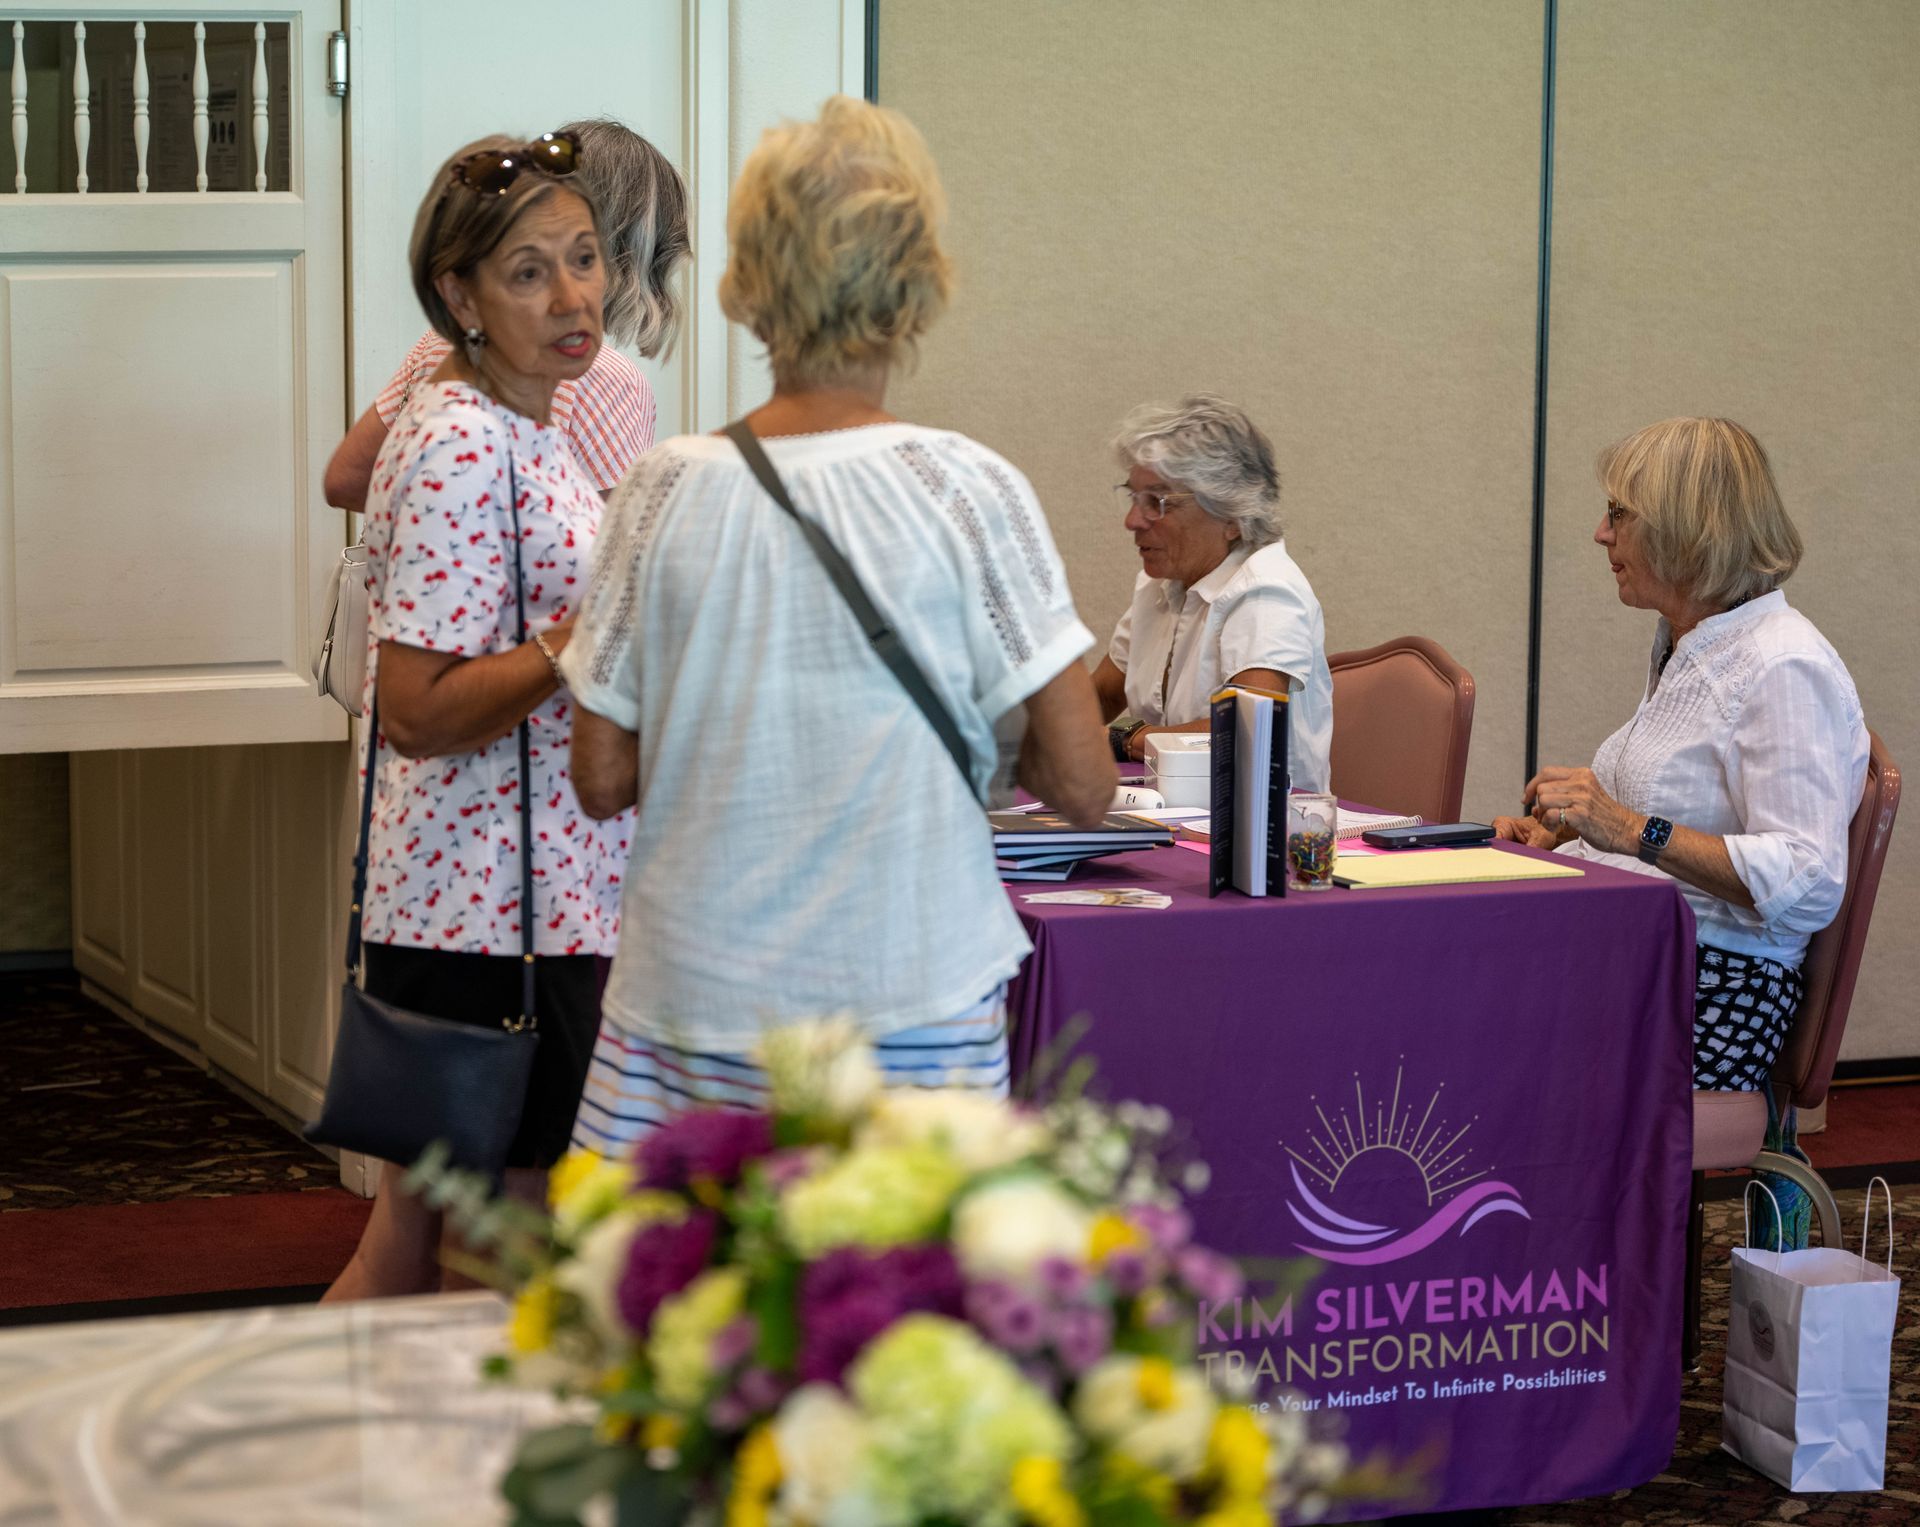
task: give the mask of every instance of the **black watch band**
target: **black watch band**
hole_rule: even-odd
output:
[[[1114,725],[1109,727],[1109,738],[1111,751],[1116,762],[1132,762],[1129,748],[1132,737],[1148,724],[1142,720],[1128,725]]]
[[[1649,816],[1642,831],[1636,852],[1640,860],[1651,865],[1656,863],[1670,840],[1674,825],[1669,820],[1655,816]]]

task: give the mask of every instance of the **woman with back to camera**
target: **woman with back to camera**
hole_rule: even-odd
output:
[[[559,133],[528,144],[500,136],[469,145],[445,164],[421,205],[409,250],[414,288],[434,328],[452,347],[429,381],[415,388],[380,450],[367,500],[370,604],[368,695],[372,813],[364,919],[366,991],[404,1009],[491,1027],[520,1013],[522,917],[533,914],[538,1044],[520,1126],[507,1157],[507,1189],[526,1198],[542,1193],[546,1169],[564,1152],[598,1023],[594,956],[613,951],[628,820],[596,821],[582,813],[567,773],[574,709],[559,672],[603,507],[551,421],[556,387],[584,376],[600,347],[605,258],[593,207],[579,191],[574,140]],[[386,1163],[372,1217],[351,1263],[327,1294],[331,1300],[422,1291],[437,1284],[438,1216],[401,1187],[406,1163]],[[521,820],[518,728],[529,726],[532,821]],[[522,852],[532,852],[533,908],[521,905]]]
[[[729,211],[730,262],[720,288],[723,308],[768,347],[775,394],[745,419],[800,512],[838,546],[957,724],[966,757],[964,774],[903,686],[882,662],[807,542],[726,436],[679,437],[651,451],[617,492],[565,672],[581,706],[573,765],[585,809],[602,816],[639,804],[623,903],[627,926],[646,929],[618,949],[575,1144],[615,1152],[690,1106],[762,1101],[765,1081],[751,1054],[767,1027],[844,1011],[869,1034],[890,1077],[1005,1092],[1009,1080],[1004,986],[1030,947],[998,878],[981,804],[1005,749],[1023,784],[1081,824],[1102,816],[1116,785],[1083,655],[1093,640],[1076,615],[1046,520],[1025,479],[995,452],[959,434],[898,421],[884,406],[890,376],[944,307],[950,276],[938,235],[944,202],[924,141],[900,115],[840,96],[816,120],[770,130],[743,167]]]
[[[1114,487],[1143,565],[1131,600],[1093,677],[1106,722],[1127,710],[1137,719],[1109,732],[1116,759],[1141,761],[1147,735],[1164,731],[1207,731],[1210,695],[1230,684],[1288,694],[1289,773],[1296,787],[1329,789],[1333,698],[1321,607],[1303,572],[1286,551],[1279,516],[1279,481],[1271,444],[1241,408],[1204,393],[1167,407],[1144,405],[1126,419],[1113,446],[1127,480]]]
[[[689,251],[684,182],[670,162],[646,139],[610,119],[587,119],[559,130],[578,145],[577,185],[597,209],[608,247],[603,323],[606,340],[580,378],[562,380],[555,387],[552,416],[586,478],[604,496],[654,441],[657,406],[647,378],[614,345],[628,345],[648,359],[670,351],[679,325],[680,305],[673,282]],[[373,464],[389,430],[415,389],[429,380],[452,348],[447,337],[431,329],[411,349],[384,389],[335,450],[324,477],[327,502],[354,512],[363,511]]]
[[[1801,968],[1810,938],[1836,916],[1848,874],[1848,832],[1864,786],[1869,740],[1854,682],[1836,651],[1779,589],[1801,561],[1802,541],[1780,500],[1766,452],[1748,431],[1725,419],[1677,418],[1647,427],[1602,452],[1597,466],[1607,505],[1592,538],[1606,553],[1621,604],[1658,613],[1644,693],[1631,719],[1602,744],[1589,767],[1545,767],[1525,787],[1528,817],[1495,819],[1501,837],[1676,880],[1695,913],[1697,933],[1694,1087],[1705,1090],[1765,1091],[1774,1112],[1769,1077],[1802,996]],[[1770,1148],[1792,1147],[1790,1113],[1773,1121]]]

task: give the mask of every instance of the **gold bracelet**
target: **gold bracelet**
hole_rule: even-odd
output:
[[[566,688],[566,679],[560,667],[558,659],[542,633],[535,631],[532,636],[532,640],[545,658],[552,672],[556,684],[562,688]]]

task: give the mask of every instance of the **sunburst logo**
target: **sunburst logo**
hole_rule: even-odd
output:
[[[1469,1138],[1477,1116],[1456,1125],[1445,1106],[1443,1082],[1422,1102],[1405,1087],[1404,1067],[1398,1067],[1391,1092],[1369,1100],[1358,1072],[1353,1077],[1353,1100],[1330,1104],[1311,1098],[1319,1128],[1308,1131],[1304,1152],[1282,1142],[1289,1156],[1295,1194],[1287,1208],[1309,1238],[1296,1243],[1302,1251],[1328,1261],[1356,1265],[1377,1265],[1411,1256],[1450,1234],[1464,1235],[1493,1214],[1511,1213],[1530,1218],[1514,1187],[1493,1179],[1493,1167],[1476,1167]],[[1350,1212],[1365,1205],[1366,1219]]]

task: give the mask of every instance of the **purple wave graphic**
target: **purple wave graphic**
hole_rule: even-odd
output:
[[[1299,1249],[1322,1260],[1349,1265],[1372,1266],[1399,1260],[1427,1248],[1457,1226],[1463,1235],[1483,1218],[1496,1213],[1515,1213],[1530,1219],[1514,1188],[1498,1181],[1477,1184],[1450,1200],[1418,1228],[1384,1244],[1352,1249],[1297,1242]],[[1317,1226],[1290,1205],[1298,1222],[1324,1239],[1346,1243],[1350,1247],[1354,1242],[1368,1238],[1329,1234],[1324,1227]],[[1309,1197],[1309,1203],[1316,1209],[1321,1207]]]

